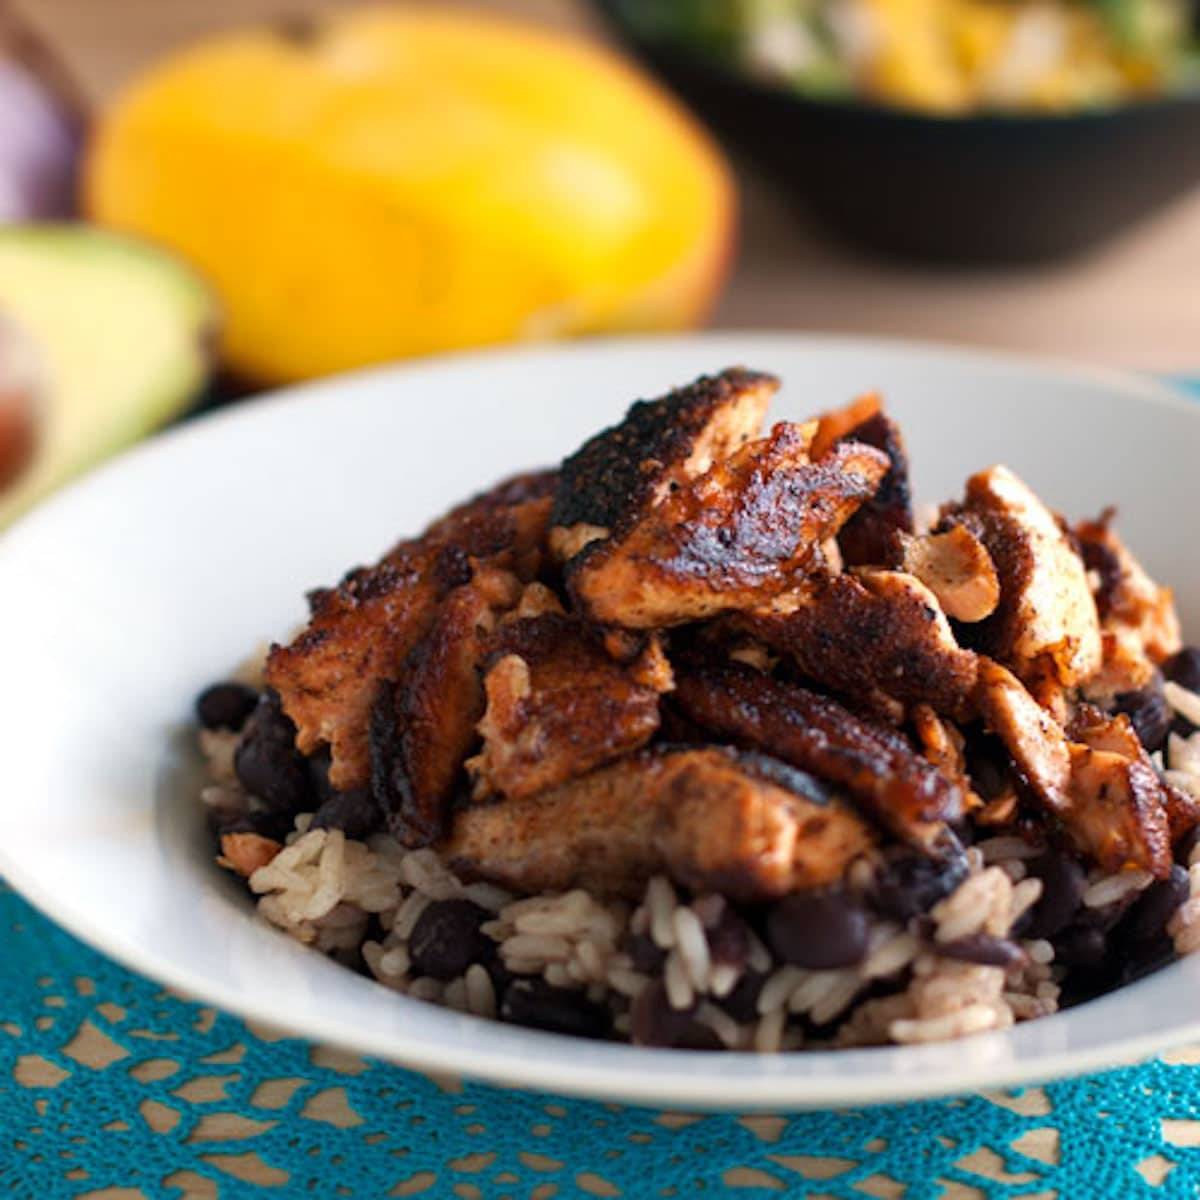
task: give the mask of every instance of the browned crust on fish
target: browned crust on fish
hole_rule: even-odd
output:
[[[887,456],[889,467],[876,492],[850,518],[839,532],[837,540],[845,565],[850,566],[870,564],[886,566],[896,566],[900,535],[913,533],[912,491],[909,476],[909,461],[902,434],[897,424],[881,410],[849,430],[843,438],[874,447]]]
[[[1008,667],[1031,688],[1040,689],[1048,684],[1070,689],[1089,678],[1101,665],[1100,625],[1082,561],[1061,522],[1022,481],[1006,468],[999,466],[980,472],[968,479],[964,504],[945,507],[940,528],[962,524],[985,546],[995,566],[1000,585],[1000,602],[992,615],[971,628],[972,645]]]
[[[956,820],[963,812],[963,789],[919,755],[902,735],[888,727],[866,721],[833,700],[791,683],[783,682],[735,662],[726,666],[700,666],[679,669],[672,701],[692,722],[719,739],[761,750],[844,788],[877,822],[903,840],[926,850],[935,847],[947,821]]]
[[[902,704],[929,702],[938,713],[965,720],[973,708],[976,656],[960,648],[932,593],[914,577],[891,571],[872,571],[817,579],[795,595],[791,612],[738,615],[730,623],[755,637],[791,661],[802,675],[863,705],[888,713],[888,699]]]
[[[593,543],[569,565],[568,585],[576,605],[590,620],[632,628],[653,628],[702,620],[723,611],[761,604],[792,586],[807,564],[819,557],[820,543],[833,536],[853,511],[874,492],[889,465],[880,451],[854,443],[843,443],[818,464],[808,462],[809,430],[782,422],[765,438],[748,445],[692,483],[674,490],[623,536]]]
[[[638,896],[649,876],[664,870],[686,887],[718,891],[744,901],[765,900],[800,888],[823,886],[840,878],[851,860],[870,849],[874,837],[861,819],[811,782],[793,774],[775,774],[763,760],[712,748],[642,751],[534,797],[460,811],[443,851],[454,869],[530,893],[582,886],[602,893]]]
[[[471,581],[480,563],[511,569],[524,579],[540,568],[551,500],[552,472],[510,479],[439,519],[421,538],[397,544],[377,565],[352,570],[336,587],[312,592],[310,623],[290,645],[271,647],[266,668],[266,683],[278,692],[283,709],[297,727],[297,749],[309,755],[327,744],[331,753],[330,782],[341,791],[367,785],[371,774],[369,736],[371,709],[383,684],[396,682],[408,655],[431,628],[440,604],[450,591]]]
[[[1141,868],[1163,879],[1172,865],[1169,808],[1172,802],[1125,716],[1109,717],[1083,705],[1067,733],[1032,698],[1014,675],[1001,665],[982,658],[979,673],[979,706],[988,727],[1001,738],[1035,797],[1061,824],[1081,852],[1108,871]]]
[[[441,606],[429,631],[408,655],[397,684],[384,686],[371,717],[372,792],[388,816],[390,832],[403,844],[412,847],[430,844],[444,832],[449,805],[462,774],[463,762],[477,741],[476,725],[485,707],[479,673],[498,614],[516,603],[522,587],[516,577],[497,568],[481,568],[471,582],[452,591]]]
[[[726,458],[758,434],[768,405],[780,383],[774,376],[736,366],[713,376],[705,376],[656,400],[641,400],[634,403],[621,423],[594,436],[563,462],[551,523],[561,538],[578,526],[619,535],[670,490],[704,473],[712,464]]]
[[[221,855],[217,860],[218,864],[248,879],[256,870],[270,863],[282,848],[281,844],[268,837],[252,832],[234,832],[221,835],[220,840]]]
[[[576,617],[548,614],[504,625],[495,636],[485,683],[487,707],[480,725],[484,748],[470,764],[478,793],[520,798],[550,788],[646,744],[659,728],[658,686],[670,684],[670,676],[646,670],[643,656],[624,665],[612,658]]]

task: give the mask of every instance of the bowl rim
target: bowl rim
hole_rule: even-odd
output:
[[[772,1089],[770,1072],[733,1079],[724,1076],[710,1053],[606,1046],[609,1070],[580,1069],[571,1062],[577,1039],[521,1029],[521,1041],[538,1050],[536,1075],[522,1086],[566,1094],[647,1104],[669,1104],[698,1110],[821,1107],[917,1099],[978,1089],[1028,1084],[1124,1063],[1200,1036],[1200,1016],[1169,1031],[1120,1035],[1087,1051],[1072,1049],[1008,1063],[963,1064],[953,1076],[937,1077],[926,1071],[916,1083],[904,1073],[877,1071],[871,1078],[822,1076],[819,1097],[808,1100],[800,1090],[810,1081],[778,1071]],[[793,331],[725,331],[711,335],[639,336],[594,339],[574,344],[478,350],[406,364],[371,368],[277,390],[250,404],[211,412],[128,451],[38,506],[0,537],[0,560],[66,508],[85,505],[91,492],[102,489],[133,463],[164,455],[187,442],[219,439],[221,429],[276,420],[280,409],[306,399],[316,404],[352,384],[392,381],[458,364],[481,370],[494,361],[539,357],[558,362],[580,348],[603,354],[629,349],[719,350],[736,345],[738,352],[789,342],[801,348],[879,351],[954,359],[983,367],[1021,368],[1040,375],[1084,382],[1121,392],[1130,402],[1167,407],[1200,418],[1195,402],[1163,382],[1110,369],[1081,366],[1062,359],[976,350],[961,345],[847,335],[798,334]],[[0,872],[43,913],[95,948],[136,971],[238,1015],[303,1037],[428,1071],[453,1072],[513,1087],[513,1054],[480,1062],[448,1061],[445,1046],[409,1041],[399,1054],[393,1037],[348,1028],[344,1021],[310,1018],[292,1024],[277,1003],[214,984],[201,970],[167,963],[142,948],[129,931],[112,929],[58,900],[33,869],[25,870],[0,837]],[[1178,963],[1149,978],[1100,998],[1095,1005],[1138,989],[1142,997],[1178,989],[1185,964]],[[668,1062],[703,1064],[713,1070],[663,1083],[652,1068],[665,1056]],[[835,1052],[840,1062],[853,1055],[896,1056],[898,1046]],[[764,1063],[763,1058],[744,1052],[723,1057]],[[402,997],[389,997],[389,1004],[420,1004]],[[1007,1033],[979,1035],[985,1039],[1007,1039]],[[1069,1013],[1043,1020],[1070,1020]]]

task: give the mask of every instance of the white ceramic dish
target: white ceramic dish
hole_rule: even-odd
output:
[[[259,924],[242,894],[213,866],[196,804],[197,767],[184,734],[193,695],[265,637],[280,635],[302,616],[304,589],[336,578],[465,494],[514,469],[554,461],[641,396],[737,361],[773,370],[786,381],[775,415],[799,416],[880,386],[906,429],[921,497],[948,498],[974,468],[1006,460],[1055,505],[1074,515],[1119,503],[1122,529],[1153,572],[1177,585],[1186,627],[1200,631],[1200,558],[1192,548],[1192,514],[1200,510],[1200,410],[1153,382],[948,349],[843,339],[733,334],[478,355],[331,380],[202,420],[136,450],[55,498],[0,540],[0,640],[6,780],[0,799],[0,871],[49,916],[129,966],[230,1010],[312,1038],[421,1068],[588,1096],[695,1107],[788,1108],[885,1101],[1041,1079],[1125,1061],[1200,1035],[1200,956],[1082,1007],[1008,1031],[942,1045],[767,1057],[652,1050],[580,1041],[482,1021],[398,997]]]

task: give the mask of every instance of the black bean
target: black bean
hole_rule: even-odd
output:
[[[518,977],[505,966],[503,960],[498,953],[494,953],[490,959],[484,964],[492,983],[494,991],[498,997],[502,997],[507,989]]]
[[[1063,966],[1089,969],[1099,967],[1105,960],[1107,952],[1107,943],[1104,933],[1098,929],[1084,925],[1072,925],[1061,931],[1054,941],[1055,961]]]
[[[1120,936],[1131,941],[1143,941],[1161,934],[1168,920],[1188,897],[1190,888],[1188,871],[1182,866],[1174,865],[1168,878],[1155,882],[1145,889],[1120,922]]]
[[[1098,930],[1106,935],[1115,928],[1130,907],[1130,903],[1127,898],[1101,907],[1080,907],[1075,920],[1077,924]]]
[[[320,750],[306,759],[310,776],[314,807],[319,808],[338,794],[330,781],[331,756],[329,750]]]
[[[629,956],[635,970],[646,974],[656,974],[661,970],[667,956],[665,951],[660,948],[647,933],[631,934],[626,941],[625,951]]]
[[[935,903],[953,891],[966,876],[967,866],[964,856],[956,854],[947,859],[931,858],[906,849],[890,853],[877,871],[869,899],[874,907],[883,914],[904,921],[928,911]]]
[[[711,958],[714,964],[738,967],[744,966],[749,954],[751,932],[746,922],[727,905],[714,927],[705,930]]]
[[[368,789],[355,789],[347,792],[336,792],[317,809],[310,827],[317,829],[341,829],[348,838],[363,840],[382,827],[382,815]]]
[[[479,927],[492,916],[485,909],[466,899],[432,901],[421,913],[409,938],[409,952],[416,974],[442,980],[451,980],[462,974],[473,963],[486,961],[495,951],[496,945]]]
[[[269,838],[282,844],[294,826],[291,814],[268,810],[251,811],[235,814],[228,812],[222,815],[217,815],[210,812],[210,826],[217,834],[248,832]]]
[[[640,1045],[703,1050],[718,1050],[724,1047],[711,1028],[695,1020],[695,1005],[682,1010],[671,1007],[664,983],[655,981],[645,987],[634,1001],[630,1011],[630,1037],[633,1042]]]
[[[1115,699],[1114,710],[1128,716],[1140,741],[1148,753],[1153,753],[1161,748],[1165,742],[1173,721],[1173,715],[1164,695],[1161,675],[1156,671],[1154,677],[1146,687],[1138,691],[1119,694]]]
[[[1186,718],[1176,713],[1169,730],[1169,734],[1173,734],[1185,739],[1189,737],[1196,732],[1198,727],[1194,725]]]
[[[305,758],[295,749],[295,727],[282,711],[277,697],[272,691],[263,694],[247,723],[243,737],[235,753],[235,771],[244,788],[272,809],[292,812],[301,811],[311,804],[313,793],[309,768]]]
[[[1176,955],[1173,942],[1170,936],[1161,930],[1157,935],[1146,940],[1130,944],[1124,954],[1118,984],[1122,985],[1133,982],[1159,969],[1175,959]]]
[[[1072,855],[1050,851],[1028,863],[1029,874],[1042,880],[1042,894],[1020,927],[1022,936],[1033,938],[1051,938],[1070,924],[1079,910],[1086,885],[1086,875],[1080,863]]]
[[[717,1001],[720,1007],[736,1021],[744,1023],[757,1019],[757,1000],[766,980],[766,975],[748,971],[744,973],[729,993]]]
[[[1185,832],[1175,844],[1174,849],[1174,854],[1176,862],[1186,867],[1190,864],[1191,855],[1200,841],[1200,824]]]
[[[699,1021],[693,1021],[685,1032],[682,1038],[675,1043],[675,1048],[702,1051],[721,1051],[727,1048],[712,1028]]]
[[[840,891],[790,895],[781,901],[768,913],[766,924],[767,939],[775,953],[782,961],[810,969],[827,969],[854,965],[866,956],[870,926],[867,911]]]
[[[936,951],[942,956],[982,965],[1010,968],[1025,960],[1025,953],[1017,943],[1011,940],[982,933],[978,933],[936,945]]]
[[[728,903],[724,896],[718,893],[707,893],[695,898],[691,903],[691,907],[705,929],[711,929],[717,926],[728,908]]]
[[[236,732],[240,731],[258,703],[258,691],[244,684],[233,681],[211,685],[196,698],[195,709],[199,723],[206,729],[226,729]]]
[[[1162,664],[1162,671],[1167,679],[1190,691],[1200,692],[1200,647],[1186,646]]]
[[[603,1039],[611,1034],[612,1016],[607,1008],[591,1001],[581,992],[553,987],[540,979],[517,979],[506,989],[500,1007],[500,1019],[516,1024],[558,1033]]]

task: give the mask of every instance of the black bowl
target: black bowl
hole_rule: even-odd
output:
[[[1080,253],[1145,217],[1200,181],[1200,92],[1194,91],[1102,110],[1055,115],[1027,114],[939,117],[870,104],[823,101],[771,86],[681,48],[644,40],[626,21],[621,0],[595,0],[598,7],[626,43],[727,140],[742,147],[791,188],[823,223],[851,240],[895,256],[960,263],[1044,261]]]

